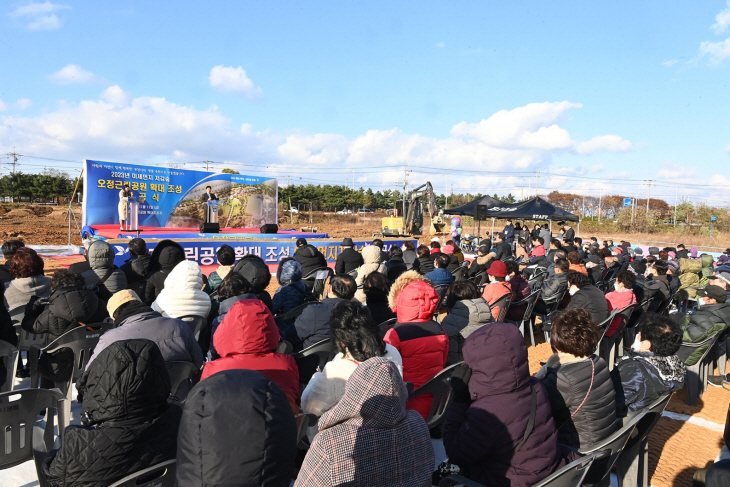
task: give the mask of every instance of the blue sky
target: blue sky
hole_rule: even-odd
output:
[[[726,205],[730,180],[724,177],[730,157],[730,4],[727,0],[696,2],[368,2],[355,5],[350,2],[60,2],[3,2],[0,6],[0,67],[0,156],[14,150],[25,155],[74,161],[84,158],[179,165],[209,158],[244,173],[267,174],[300,182],[346,182],[381,189],[396,186],[407,162],[411,184],[431,179],[440,192],[453,184],[455,191],[515,192],[540,170],[540,192],[556,188],[589,194],[646,191],[644,180],[657,180],[653,194],[690,197]],[[46,164],[74,172],[81,164],[21,158],[21,170],[31,172]]]

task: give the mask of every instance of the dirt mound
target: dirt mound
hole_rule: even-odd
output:
[[[34,212],[28,209],[14,209],[7,212],[5,216],[10,217],[26,217],[35,216]]]

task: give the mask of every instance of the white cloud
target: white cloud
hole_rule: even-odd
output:
[[[730,144],[726,147],[725,151],[729,154],[730,154]]]
[[[0,99],[0,112],[4,111],[19,110],[24,110],[30,107],[33,103],[28,99],[19,99],[14,103],[6,103]]]
[[[216,161],[228,156],[241,160],[255,159],[265,164],[272,159],[271,152],[273,144],[266,133],[247,135],[229,127],[230,120],[215,107],[202,110],[169,102],[163,98],[145,96],[134,98],[116,85],[103,91],[98,100],[85,100],[75,104],[60,103],[56,110],[35,117],[7,116],[0,118],[0,153],[10,150],[9,143],[30,153],[69,159],[96,158],[104,160],[151,160],[159,158],[177,159],[182,154],[186,154],[189,160],[204,160],[207,154]]]
[[[728,38],[723,41],[717,42],[703,41],[700,45],[700,56],[709,56],[710,63],[715,65],[719,64],[729,57],[730,57],[730,38]]]
[[[716,34],[720,34],[724,32],[730,25],[730,0],[728,0],[726,8],[716,15],[715,19],[715,23],[710,27]]]
[[[588,155],[600,151],[619,152],[623,152],[631,150],[632,146],[631,142],[616,135],[604,135],[594,137],[588,141],[584,142],[580,142],[575,145],[576,152],[581,155]]]
[[[113,85],[104,90],[101,94],[101,99],[113,105],[121,107],[128,106],[131,102],[132,98],[131,94],[125,92],[122,88],[117,85]]]
[[[73,64],[69,64],[58,71],[50,75],[49,78],[54,82],[60,84],[88,84],[98,82],[98,78],[91,72],[83,69],[77,65]]]
[[[347,144],[347,140],[344,136],[335,134],[324,134],[320,133],[312,136],[298,135],[297,134],[286,137],[286,141],[278,147],[278,152],[281,157],[286,160],[292,162],[327,165],[340,162],[346,154]]]
[[[670,68],[677,64],[678,62],[678,60],[674,59],[670,60],[666,60],[662,62],[662,65],[666,67]]]
[[[209,81],[211,86],[225,92],[239,92],[250,98],[260,96],[261,92],[260,88],[255,86],[253,82],[247,75],[245,70],[240,66],[236,68],[232,67],[226,67],[219,65],[211,69],[209,77]]]
[[[36,31],[42,31],[55,30],[59,28],[63,25],[64,19],[57,14],[63,11],[72,9],[68,5],[53,4],[49,1],[42,3],[31,3],[17,8],[8,14],[12,18],[19,22],[22,22],[27,30]]]

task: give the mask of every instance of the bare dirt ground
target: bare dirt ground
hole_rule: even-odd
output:
[[[654,487],[690,486],[694,471],[711,463],[723,445],[722,432],[686,422],[663,417],[649,438],[650,464],[649,468],[650,482]],[[47,244],[64,245],[68,243],[68,231],[67,208],[55,208],[31,206],[11,210],[0,207],[0,241],[18,237],[28,244]],[[730,399],[730,391],[710,386],[696,407],[688,407],[686,391],[676,392],[668,407],[668,411],[690,415],[720,425],[724,425]],[[369,238],[379,229],[382,215],[354,216],[329,215],[316,217],[313,226],[335,238],[349,237],[362,239]],[[534,374],[552,353],[548,344],[541,343],[535,348],[529,347],[530,370]],[[667,235],[634,234],[627,237],[632,243],[671,237]],[[71,263],[73,259],[57,260],[45,259],[47,273]],[[280,228],[299,228],[310,225],[304,215],[292,224],[288,220],[280,222]],[[699,242],[687,236],[683,242],[689,247]],[[272,295],[278,286],[273,278],[268,290]],[[72,243],[81,245],[78,233],[73,231]],[[424,244],[430,240],[430,235],[424,235],[420,239]],[[711,246],[726,247],[726,243],[713,242]]]

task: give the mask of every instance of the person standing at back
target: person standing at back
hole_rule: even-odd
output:
[[[504,237],[504,241],[509,245],[511,250],[513,245],[515,236],[515,228],[511,219],[506,221],[507,223],[504,228],[502,233]]]
[[[343,239],[341,246],[342,249],[337,258],[335,266],[335,274],[349,274],[353,271],[357,270],[364,263],[362,255],[354,249],[354,244],[352,239],[348,237]]]

